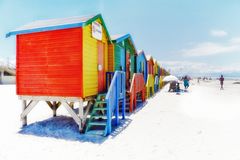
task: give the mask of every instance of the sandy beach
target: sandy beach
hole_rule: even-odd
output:
[[[63,129],[55,128],[51,125],[46,123],[44,127],[39,125],[28,128],[42,133],[40,137],[36,132],[32,135],[19,133],[21,124],[20,122],[21,102],[15,94],[15,85],[0,85],[0,96],[5,98],[1,100],[1,109],[0,124],[1,128],[0,137],[0,159],[23,159],[27,160],[34,159],[95,159],[127,159],[135,160],[142,159],[154,160],[158,159],[171,160],[240,160],[240,155],[239,151],[240,145],[240,129],[239,125],[240,121],[240,109],[238,99],[240,95],[240,84],[233,84],[234,81],[225,81],[224,90],[220,90],[219,82],[214,80],[213,81],[201,82],[192,81],[189,90],[179,95],[167,92],[168,86],[158,93],[152,98],[148,99],[146,105],[127,118],[121,129],[118,129],[106,139],[100,138],[94,142],[88,141],[86,136],[78,137],[74,140],[69,140],[68,135],[76,135],[75,131],[70,128],[67,132]],[[52,112],[45,104],[41,103],[34,109],[28,117],[28,122],[37,124],[44,120],[51,118]],[[58,111],[58,115],[68,115],[62,106]]]

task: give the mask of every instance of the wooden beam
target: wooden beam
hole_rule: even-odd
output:
[[[74,120],[79,126],[79,127],[80,132],[82,130],[81,119],[74,111],[67,102],[62,102],[62,104],[66,109],[72,117]]]
[[[27,106],[25,105],[26,106],[25,109],[22,113],[21,116],[22,117],[28,116],[27,115],[36,105],[39,101],[35,101],[31,100],[28,104]],[[25,102],[27,101],[23,102],[23,103],[27,103]]]
[[[21,115],[22,127],[23,127],[27,125],[27,116],[23,117]],[[26,108],[28,106],[26,104],[26,100],[22,100],[22,111],[23,113]]]
[[[53,109],[53,105],[50,101],[46,101],[46,102],[51,109]]]
[[[29,100],[44,101],[59,101],[64,102],[62,101],[67,102],[78,102],[82,99],[78,97],[66,97],[50,96],[25,96],[21,95],[20,97],[19,95],[19,99],[24,100]]]
[[[83,122],[85,122],[84,113],[83,102],[82,98],[78,103],[79,107],[78,105],[78,115],[81,119],[81,124],[79,126],[79,130],[81,134],[83,131],[83,124],[84,126]]]
[[[86,120],[89,113],[91,107],[94,103],[91,101],[89,101],[86,107],[84,115],[84,120],[83,118],[82,124],[85,125]]]
[[[57,110],[57,106],[56,101],[53,101],[52,107],[53,113],[53,117],[56,117]]]
[[[57,102],[56,106],[57,104],[57,108],[60,107],[61,103],[62,102]]]

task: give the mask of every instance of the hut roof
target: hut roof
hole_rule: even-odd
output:
[[[41,32],[46,31],[63,29],[72,28],[82,27],[87,25],[99,18],[101,20],[109,38],[110,40],[110,36],[107,29],[102,17],[101,14],[96,14],[98,15],[93,15],[81,17],[60,18],[56,19],[42,20],[38,20],[22,26],[6,34],[6,37],[8,37],[12,35],[24,34],[37,32]]]
[[[142,55],[141,54],[145,57],[145,60],[147,60],[144,50],[138,50],[138,55]]]
[[[148,61],[151,60],[153,61],[153,57],[150,55],[146,55],[146,57]]]
[[[117,43],[121,42],[128,39],[130,43],[133,47],[135,51],[136,54],[137,52],[137,51],[134,43],[132,38],[130,34],[118,34],[114,35],[111,35],[111,38],[112,42]]]

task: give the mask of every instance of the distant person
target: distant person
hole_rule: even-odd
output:
[[[221,87],[220,89],[223,90],[223,86],[224,78],[222,74],[221,77],[219,79]]]
[[[198,77],[197,80],[198,83],[200,83],[200,81],[201,77]]]
[[[178,82],[177,81],[176,87],[176,91],[177,93],[181,91],[180,87],[180,83]]]
[[[184,84],[185,90],[188,89],[189,85],[189,80],[187,76],[185,76],[183,80]]]
[[[170,84],[168,92],[171,92],[171,89],[174,93],[176,90],[176,84],[177,82],[176,81],[172,81]]]
[[[157,92],[159,87],[159,79],[157,74],[155,75],[155,79],[154,86],[155,92]]]

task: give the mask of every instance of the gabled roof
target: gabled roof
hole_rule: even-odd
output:
[[[106,31],[107,35],[109,38],[110,40],[110,36],[107,29],[102,17],[101,14],[96,14],[98,15],[93,15],[81,17],[62,18],[57,19],[41,20],[35,21],[18,28],[6,34],[6,37],[8,37],[12,35],[24,34],[37,32],[41,32],[46,31],[63,29],[72,28],[83,27],[91,23],[97,19],[99,18],[102,22],[102,24]]]
[[[147,61],[152,60],[153,62],[153,57],[150,55],[146,55]]]
[[[132,44],[133,47],[136,53],[137,53],[137,51],[132,38],[130,34],[118,34],[114,35],[111,35],[111,39],[113,43],[118,43],[123,41],[127,39],[129,40],[130,44]]]
[[[143,55],[145,59],[146,60],[147,60],[144,50],[138,50],[138,55]]]
[[[125,40],[128,34],[114,34],[116,35],[111,35],[111,40],[116,43],[118,43],[122,41],[123,40]]]
[[[153,60],[154,64],[157,64],[158,66],[158,63],[156,59],[154,57]]]

